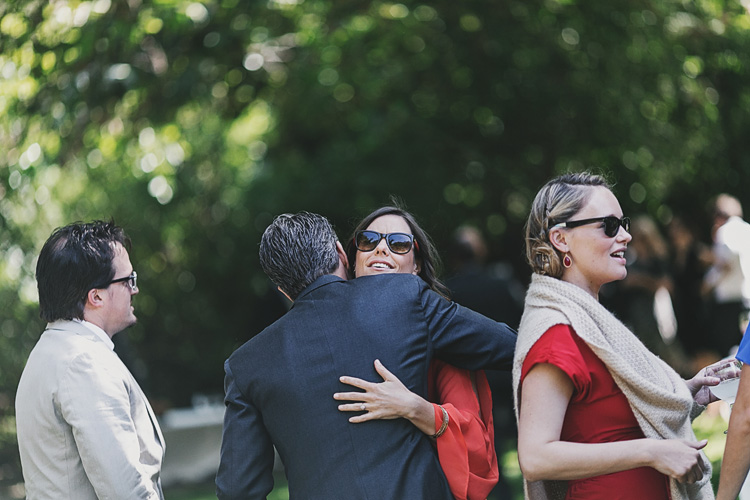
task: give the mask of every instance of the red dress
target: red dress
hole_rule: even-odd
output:
[[[604,364],[569,325],[556,325],[548,330],[531,348],[522,366],[521,382],[533,366],[539,363],[549,363],[561,369],[572,381],[574,388],[564,419],[560,440],[581,443],[603,443],[645,438],[624,395],[615,382]],[[566,499],[639,500],[664,500],[670,498],[668,477],[649,466],[583,479],[569,481]]]
[[[493,425],[491,392],[484,371],[471,372],[449,365],[438,360],[433,360],[430,366],[429,380],[430,384],[429,391],[431,401],[439,401],[449,414],[449,424],[446,430],[436,441],[439,460],[453,494],[457,500],[474,500],[485,499],[499,479],[498,465],[494,444],[494,429]],[[443,415],[438,405],[434,404],[436,433],[442,425]],[[476,395],[472,386],[471,376],[472,372],[476,379]]]

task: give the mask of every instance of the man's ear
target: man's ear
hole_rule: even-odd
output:
[[[94,308],[97,308],[102,306],[104,302],[102,298],[102,289],[92,289],[88,291],[87,296],[86,295],[88,305]]]
[[[333,274],[345,280],[349,280],[349,265],[348,258],[344,249],[340,242],[336,240],[336,249],[338,256],[339,260],[339,264]]]
[[[346,269],[350,268],[349,267],[348,257],[340,241],[336,242],[337,253],[339,257],[339,259],[341,263],[344,267]]]
[[[550,230],[549,235],[550,243],[559,251],[563,253],[569,252],[569,247],[566,240],[566,233],[560,228],[554,228]]]
[[[294,302],[294,301],[281,287],[277,287],[277,288],[290,302]]]

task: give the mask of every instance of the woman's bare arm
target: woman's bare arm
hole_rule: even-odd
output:
[[[652,467],[663,473],[680,481],[691,483],[702,478],[699,450],[707,443],[672,440],[643,439],[596,444],[565,442],[560,440],[563,422],[569,401],[573,392],[573,384],[564,372],[551,364],[539,364],[530,370],[523,382],[519,424],[519,460],[523,474],[529,481],[542,480],[566,480],[590,477],[646,466]]]

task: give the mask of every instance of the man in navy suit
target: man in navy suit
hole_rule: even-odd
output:
[[[390,274],[347,281],[347,257],[330,224],[322,216],[304,213],[278,216],[264,233],[260,248],[261,264],[269,277],[295,304],[284,316],[235,351],[225,363],[226,408],[220,466],[216,480],[219,499],[264,499],[273,489],[274,445],[285,467],[291,499],[423,499],[428,500],[453,499],[430,440],[406,419],[377,420],[357,425],[348,422],[349,415],[338,410],[332,394],[351,389],[338,381],[342,374],[377,381],[373,360],[380,359],[410,390],[426,398],[428,367],[432,356],[469,370],[510,368],[517,334],[510,328],[451,302],[431,291],[421,278],[407,274]]]

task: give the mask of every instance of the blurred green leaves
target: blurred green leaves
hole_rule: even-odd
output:
[[[489,236],[493,257],[510,260],[524,278],[521,233],[528,207],[538,187],[556,172],[589,168],[610,173],[626,213],[650,212],[664,221],[673,213],[689,213],[700,223],[705,199],[722,190],[750,200],[740,189],[750,181],[749,119],[750,17],[739,3],[623,0],[599,4],[554,0],[488,2],[335,2],[331,0],[274,0],[250,3],[236,0],[39,1],[17,0],[0,5],[0,301],[0,415],[11,415],[15,386],[27,354],[43,327],[37,319],[34,271],[36,253],[52,229],[72,221],[114,217],[133,236],[133,260],[143,284],[135,305],[141,322],[128,333],[143,361],[149,394],[173,404],[186,404],[193,392],[221,392],[223,358],[285,309],[257,265],[257,246],[262,230],[277,213],[310,209],[329,216],[345,239],[357,218],[396,195],[405,201],[443,249],[456,225],[476,223]]]

